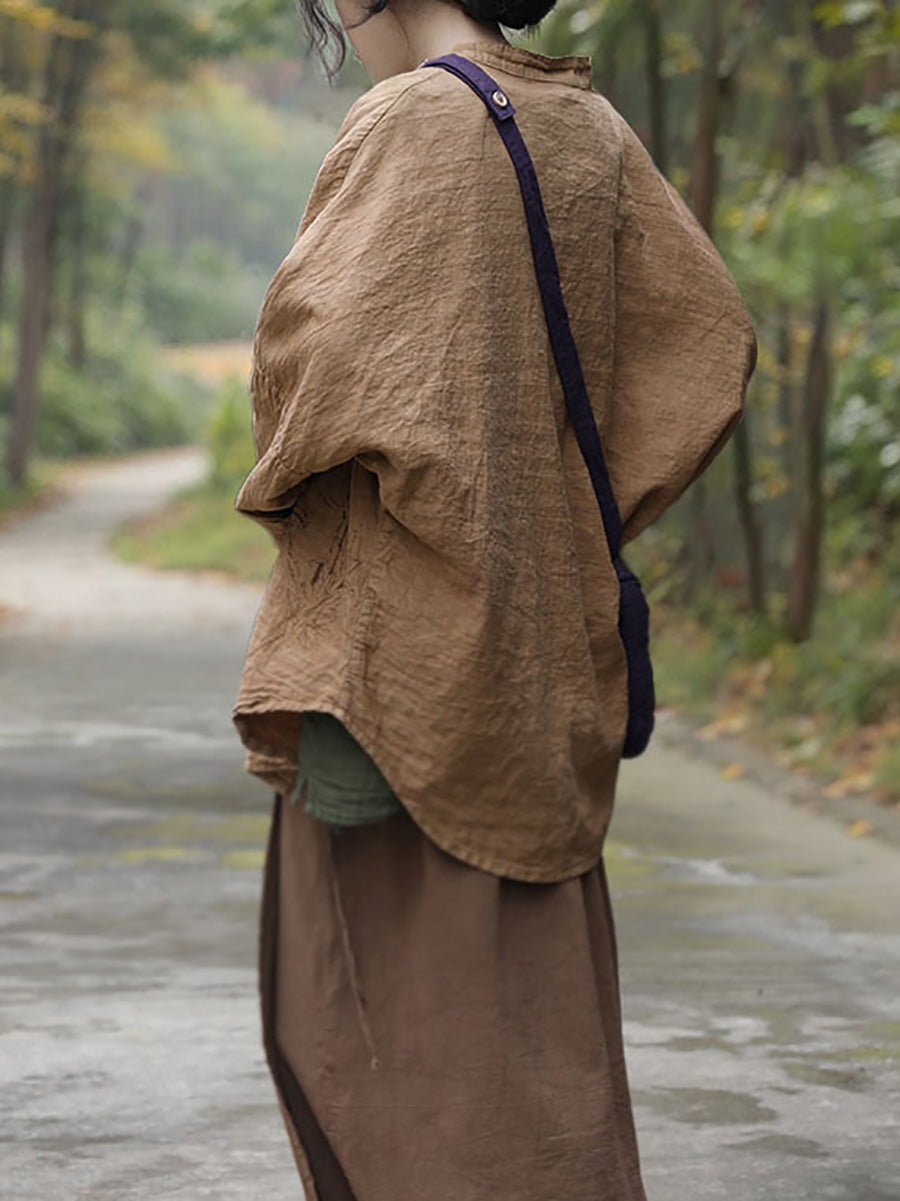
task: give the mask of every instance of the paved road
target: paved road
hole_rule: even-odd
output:
[[[73,472],[66,501],[0,531],[0,602],[20,610],[0,631],[0,907],[4,928],[0,956],[0,1196],[11,1201],[201,1199],[286,1201],[301,1194],[259,1047],[255,968],[259,871],[271,797],[265,786],[245,774],[229,714],[260,589],[119,565],[104,550],[105,535],[125,516],[150,509],[205,468],[201,452],[180,449]],[[900,852],[884,840],[848,838],[841,822],[789,803],[775,785],[724,779],[680,723],[664,716],[647,754],[624,764],[608,855],[619,937],[628,1058],[649,1201],[900,1201]]]

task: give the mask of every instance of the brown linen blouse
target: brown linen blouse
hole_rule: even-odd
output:
[[[443,71],[421,66],[378,82],[351,106],[316,178],[295,239],[270,284],[259,315],[250,385],[258,461],[238,493],[234,507],[270,529],[279,549],[252,631],[232,719],[247,750],[245,769],[284,794],[294,787],[302,710],[332,712],[370,755],[417,824],[439,847],[476,867],[524,881],[560,881],[596,865],[610,820],[626,722],[626,661],[618,630],[618,591],[596,500],[568,416],[546,329],[516,174],[486,108],[462,81]],[[511,45],[476,42],[453,47],[483,66],[509,92],[540,182],[570,317],[628,543],[678,498],[724,447],[741,416],[757,348],[751,319],[730,273],[703,229],[614,106],[593,89],[589,56],[549,56]]]

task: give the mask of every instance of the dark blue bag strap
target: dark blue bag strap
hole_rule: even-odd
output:
[[[480,96],[494,120],[516,170],[524,203],[535,266],[556,365],[563,387],[570,416],[601,512],[610,553],[614,561],[619,557],[622,541],[622,522],[610,481],[563,295],[555,252],[532,159],[514,118],[514,106],[506,93],[487,72],[470,60],[455,52],[422,62],[420,66],[440,67],[458,76]]]

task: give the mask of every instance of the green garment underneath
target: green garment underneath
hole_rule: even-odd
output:
[[[343,827],[359,826],[379,821],[403,811],[403,806],[372,759],[336,716],[326,712],[304,711],[299,745],[297,780],[289,798],[293,804],[299,802],[303,783],[307,782],[307,797],[304,811],[332,826],[336,832]]]

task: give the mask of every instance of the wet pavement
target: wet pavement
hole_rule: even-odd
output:
[[[657,754],[628,763],[617,798],[610,874],[619,936],[629,1063],[649,1201],[725,1198],[834,1201],[896,1201],[900,1196],[900,886],[898,850],[877,841],[848,837],[847,827],[789,804],[749,781],[724,779],[705,762],[680,750],[676,731],[663,725]]]
[[[155,573],[114,561],[103,541],[123,517],[151,509],[205,469],[201,451],[158,452],[72,473],[68,500],[0,530],[0,603],[19,611],[0,628],[0,916],[0,1197],[13,1201],[297,1198],[301,1193],[260,1047],[256,991],[256,920],[271,793],[242,769],[243,754],[229,717],[260,589],[182,573]],[[683,723],[662,713],[650,751],[623,766],[607,857],[618,932],[628,1064],[649,1201],[900,1201],[900,850],[885,839],[850,837],[840,816],[818,814],[785,799],[788,788],[726,777]]]

